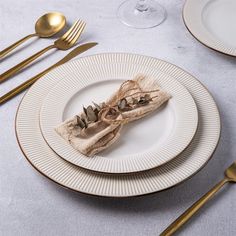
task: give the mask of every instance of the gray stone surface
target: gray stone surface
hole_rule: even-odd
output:
[[[181,12],[184,0],[158,0],[166,7],[168,14],[167,20],[160,26],[152,29],[142,30],[133,29],[125,26],[116,19],[116,12],[118,5],[124,0],[84,0],[23,0],[19,1],[11,0],[0,0],[0,49],[4,48],[11,43],[34,30],[33,22],[43,13],[51,11],[59,11],[66,14],[69,24],[81,17],[88,23],[86,31],[82,38],[82,42],[91,41],[96,41],[100,44],[83,55],[105,52],[127,52],[147,55],[163,59],[181,67],[197,77],[212,93],[219,107],[222,119],[222,136],[218,148],[210,162],[196,175],[182,184],[169,190],[148,196],[130,199],[108,199],[88,196],[70,191],[60,187],[39,174],[28,164],[17,145],[14,129],[14,120],[17,107],[23,95],[18,96],[0,108],[0,235],[117,235],[121,236],[128,235],[157,235],[174,219],[218,181],[222,178],[224,169],[236,159],[236,95],[236,59],[213,51],[205,47],[193,38],[186,29],[182,21]],[[195,217],[180,231],[178,235],[208,235],[221,236],[236,234],[236,186],[229,185],[220,193]],[[39,72],[63,56],[65,52],[57,52],[53,54],[47,54],[41,61],[0,86],[0,95]],[[44,40],[40,39],[31,41],[24,47],[0,64],[0,74],[4,71],[39,49],[49,44],[53,39]]]

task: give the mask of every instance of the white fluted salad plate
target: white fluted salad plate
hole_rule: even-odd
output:
[[[228,55],[236,56],[236,28],[234,27],[236,19],[236,13],[235,15],[236,5],[236,1],[234,0],[186,0],[183,10],[183,18],[186,26],[192,35],[203,44],[208,47],[215,50]]]
[[[143,171],[157,167],[169,161],[175,157],[185,149],[191,141],[196,131],[198,123],[198,114],[196,105],[191,95],[185,87],[174,78],[158,70],[152,71],[145,65],[129,65],[129,71],[118,74],[114,67],[113,62],[108,61],[103,64],[94,64],[92,68],[86,65],[78,71],[70,70],[64,78],[54,87],[50,91],[43,102],[40,114],[40,125],[43,136],[50,147],[60,156],[64,159],[76,165],[90,170],[107,173],[127,173]],[[132,79],[136,74],[131,71],[136,71],[149,77],[155,79],[161,88],[168,92],[173,97],[160,109],[145,117],[139,120],[125,125],[122,130],[118,141],[105,150],[92,157],[85,156],[76,150],[55,131],[55,127],[64,121],[78,114],[93,101],[99,104],[100,103],[107,100],[119,87],[126,80]]]
[[[28,161],[42,174],[57,183],[63,186],[83,193],[101,196],[114,197],[125,197],[142,195],[164,190],[184,181],[200,170],[205,165],[212,155],[217,146],[220,135],[220,119],[217,107],[212,97],[204,86],[192,76],[178,67],[163,61],[153,58],[139,55],[116,53],[109,53],[91,56],[70,62],[57,68],[35,83],[25,95],[18,109],[16,120],[16,133],[19,144]],[[112,65],[112,72],[118,77],[126,75],[132,75],[139,72],[139,65],[145,65],[150,74],[156,71],[160,71],[176,79],[186,87],[193,97],[197,105],[199,114],[199,122],[197,131],[190,145],[179,155],[169,162],[159,167],[147,171],[129,174],[108,174],[91,171],[74,165],[66,161],[59,156],[48,146],[41,133],[39,122],[39,115],[42,104],[45,97],[53,87],[71,71],[77,73],[85,66],[92,68],[95,64],[103,66],[108,60]]]

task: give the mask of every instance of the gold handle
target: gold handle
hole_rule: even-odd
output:
[[[56,45],[51,45],[47,47],[40,51],[23,61],[7,71],[0,75],[0,83],[6,80],[11,76],[12,76],[18,72],[29,64],[36,59],[49,50],[56,47],[54,46]]]
[[[0,96],[0,104],[2,104],[14,97],[16,95],[23,91],[27,88],[29,87],[40,78],[49,72],[49,71],[58,66],[58,64],[56,64],[52,66],[40,73],[23,83],[18,86],[2,96],[1,98]]]
[[[189,208],[179,217],[167,228],[159,235],[161,236],[169,236],[173,235],[176,231],[190,219],[200,208],[220,190],[223,186],[223,185],[229,181],[227,178],[225,178],[216,185],[208,192],[195,203]]]
[[[7,54],[23,43],[27,40],[35,36],[37,36],[37,34],[31,34],[21,39],[15,43],[1,51],[0,52],[0,59],[7,55]]]
[[[64,57],[56,63],[37,75],[30,79],[26,81],[17,87],[7,93],[1,97],[0,98],[0,104],[1,104],[7,101],[30,86],[31,85],[37,80],[44,75],[56,67],[61,65],[67,62],[78,55],[97,45],[98,44],[93,42],[91,43],[87,43],[79,46],[74,49]]]

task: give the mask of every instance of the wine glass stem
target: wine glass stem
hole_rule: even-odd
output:
[[[141,12],[147,11],[148,9],[148,0],[138,0],[138,1],[135,8],[137,8],[135,9]]]

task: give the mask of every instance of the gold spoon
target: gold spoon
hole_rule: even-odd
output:
[[[35,33],[29,35],[23,38],[0,52],[0,59],[7,55],[10,52],[18,46],[27,40],[31,38],[36,36],[42,38],[46,38],[50,37],[54,35],[64,28],[66,21],[65,16],[60,13],[54,12],[50,13],[48,13],[40,17],[37,21],[35,25]]]
[[[159,235],[161,236],[170,236],[172,235],[183,225],[209,200],[227,183],[229,182],[234,183],[236,182],[236,162],[234,162],[231,166],[226,169],[224,179],[222,180],[217,184],[208,192],[195,203],[189,208],[179,217],[167,228]]]
[[[0,83],[6,80],[20,71],[39,57],[48,51],[52,49],[63,50],[67,50],[74,46],[81,35],[86,25],[86,23],[81,20],[77,20],[65,34],[56,40],[55,39],[54,43],[41,50],[30,57],[21,62],[8,70],[1,74],[0,75]]]

